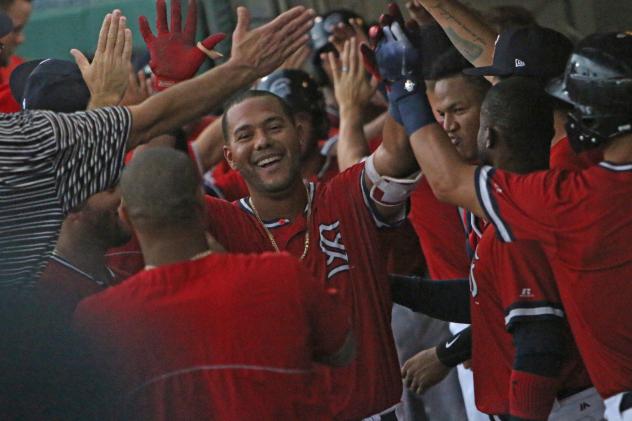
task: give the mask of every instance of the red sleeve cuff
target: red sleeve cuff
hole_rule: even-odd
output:
[[[552,408],[556,395],[558,387],[558,377],[546,377],[521,371],[513,370],[511,377],[510,394],[509,398],[510,402],[510,415],[529,420],[546,420]]]

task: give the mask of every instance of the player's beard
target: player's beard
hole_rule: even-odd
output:
[[[274,182],[266,182],[255,172],[246,173],[242,171],[242,175],[246,181],[250,189],[254,189],[260,193],[276,197],[283,196],[284,193],[292,191],[292,187],[296,182],[296,181],[301,179],[300,164],[300,157],[297,155],[286,156],[292,161],[289,164],[287,176]]]

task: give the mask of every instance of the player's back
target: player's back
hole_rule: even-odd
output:
[[[630,284],[632,274],[632,249],[629,242],[632,237],[632,165],[615,165],[605,161],[579,172],[555,170],[524,175],[516,175],[484,167],[477,174],[480,199],[503,240],[511,242],[517,239],[531,239],[540,241],[554,272],[567,317],[580,352],[596,388],[604,398],[626,390],[632,390],[632,313],[628,310],[632,299]]]
[[[619,391],[632,389],[632,312],[628,310],[632,299],[632,248],[630,244],[632,237],[632,165],[617,166],[603,162],[587,170],[570,176],[569,200],[556,211],[559,226],[556,237],[556,251],[553,264],[563,302],[580,349],[596,386],[604,397]],[[555,259],[559,259],[559,264],[555,264]]]
[[[314,329],[314,313],[319,304],[309,298],[321,286],[309,277],[305,278],[297,260],[287,255],[243,255],[215,254],[201,259],[173,264],[142,272],[110,290],[82,302],[75,316],[76,324],[96,355],[96,362],[111,375],[118,414],[127,419],[328,419],[325,394],[312,370],[313,356],[328,346]],[[340,346],[346,334],[346,327],[331,326],[331,343]],[[330,320],[345,326],[345,320],[338,320],[333,313]]]

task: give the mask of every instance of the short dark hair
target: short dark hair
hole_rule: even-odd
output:
[[[486,96],[481,108],[481,113],[484,117],[503,139],[514,156],[534,169],[543,169],[548,167],[551,143],[554,133],[553,110],[551,98],[537,81],[531,78],[514,76],[497,83],[491,88]]]
[[[480,94],[481,101],[492,86],[483,76],[472,76],[461,73],[466,69],[473,67],[461,54],[456,48],[452,47],[436,58],[432,66],[428,76],[431,85],[440,80],[460,76]]]
[[[228,131],[228,124],[226,116],[231,108],[251,98],[272,97],[281,105],[283,112],[294,125],[295,123],[295,114],[293,109],[280,97],[268,91],[258,90],[254,90],[249,90],[239,94],[228,101],[224,107],[224,113],[222,117],[222,130],[225,144],[229,142],[230,133]]]
[[[120,183],[121,193],[128,214],[133,223],[154,227],[184,226],[194,220],[196,214],[194,210],[199,203],[200,185],[200,175],[192,160],[185,154],[168,147],[154,147],[138,152],[123,172]]]

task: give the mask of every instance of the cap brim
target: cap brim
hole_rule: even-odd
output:
[[[0,11],[0,37],[3,37],[12,32],[14,28],[13,25],[11,18],[4,13]]]
[[[19,104],[22,104],[23,97],[27,81],[29,77],[33,71],[44,59],[37,59],[39,60],[34,60],[23,63],[16,67],[11,74],[9,83],[12,95]]]
[[[559,77],[550,81],[545,88],[545,90],[547,93],[555,98],[570,104],[575,104],[570,98],[564,82],[564,77]]]
[[[512,74],[512,72],[492,66],[485,66],[483,67],[477,67],[464,69],[463,73],[470,76],[508,76]]]

